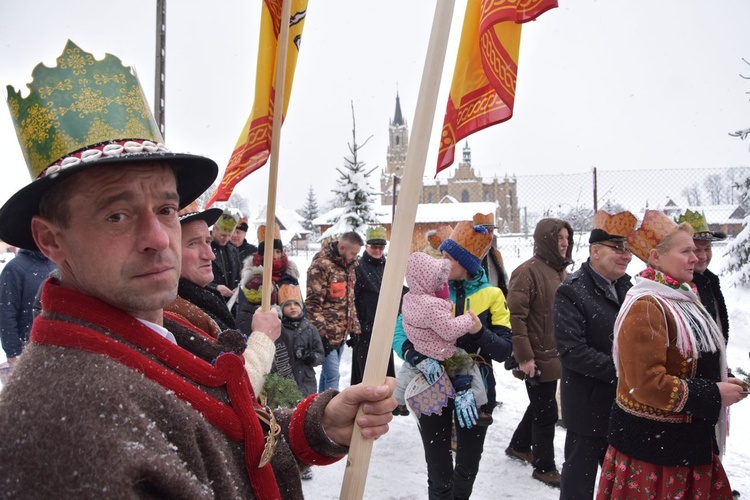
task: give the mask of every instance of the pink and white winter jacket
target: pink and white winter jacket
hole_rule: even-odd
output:
[[[453,316],[453,305],[450,300],[437,297],[436,292],[442,289],[447,280],[452,263],[447,259],[437,259],[420,251],[409,255],[405,277],[410,291],[404,295],[402,309],[403,327],[408,339],[412,342],[416,350],[422,354],[443,361],[453,356],[456,350],[455,340],[470,332],[473,325],[472,319],[469,315]]]

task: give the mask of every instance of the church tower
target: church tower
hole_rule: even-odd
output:
[[[396,99],[396,103],[394,115],[389,124],[389,143],[387,153],[387,163],[385,171],[381,174],[381,204],[385,205],[389,205],[393,203],[393,180],[394,174],[400,178],[403,174],[408,148],[409,129],[403,117],[400,104],[400,99],[397,92]]]

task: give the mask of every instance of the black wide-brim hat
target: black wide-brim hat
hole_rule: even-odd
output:
[[[201,220],[205,221],[208,227],[211,227],[219,218],[223,212],[223,210],[219,208],[210,208],[203,211],[192,212],[181,215],[179,219],[182,226],[188,223]]]
[[[698,232],[694,233],[693,238],[694,240],[713,241],[718,241],[726,239],[728,237],[725,233],[718,231],[709,231],[707,232]]]
[[[166,152],[157,152],[153,153],[135,153],[103,158],[88,162],[83,162],[57,171],[35,180],[14,194],[0,209],[0,239],[9,244],[21,248],[37,251],[38,249],[31,232],[31,221],[34,216],[39,214],[39,204],[45,193],[76,173],[95,167],[105,167],[142,162],[165,162],[172,166],[175,174],[179,199],[179,208],[185,207],[209,188],[218,175],[218,166],[213,160],[196,155]]]

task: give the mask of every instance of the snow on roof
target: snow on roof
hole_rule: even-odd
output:
[[[279,226],[282,244],[286,246],[296,237],[310,233],[310,231],[305,229],[301,224],[302,217],[293,210],[277,205],[275,213],[275,217]],[[264,207],[252,222],[256,228],[266,223],[266,207]]]
[[[458,199],[450,195],[446,195],[437,203],[459,203]]]
[[[728,223],[738,223],[742,222],[743,218],[733,218],[732,215],[745,214],[744,210],[737,210],[741,207],[737,204],[726,204],[724,205],[711,205],[689,206],[684,207],[677,205],[670,205],[668,208],[670,214],[677,217],[688,209],[696,212],[701,213],[705,216],[706,220],[709,225],[718,225]],[[639,214],[639,220],[643,220],[644,214],[642,209]],[[659,207],[660,210],[668,207]]]

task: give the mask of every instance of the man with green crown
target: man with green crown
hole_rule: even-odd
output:
[[[99,61],[69,41],[53,69],[40,64],[34,70],[28,98],[9,87],[9,106],[33,181],[0,207],[0,239],[18,247],[41,251],[59,266],[60,277],[47,279],[41,290],[42,311],[33,324],[30,343],[0,395],[0,469],[3,496],[45,498],[141,497],[210,498],[302,498],[298,463],[321,465],[334,462],[346,454],[357,409],[362,402],[365,412],[357,421],[365,438],[375,438],[385,433],[396,401],[391,397],[394,380],[379,386],[353,386],[339,394],[332,390],[303,400],[296,409],[272,412],[259,406],[243,364],[244,339],[237,331],[225,344],[203,335],[189,324],[163,315],[163,308],[175,300],[181,263],[181,238],[178,212],[210,186],[217,174],[217,165],[205,157],[170,152],[164,145],[134,73],[111,54]],[[278,335],[280,322],[274,311],[255,314],[253,330]]]
[[[720,328],[727,343],[729,336],[729,318],[726,303],[720,287],[719,277],[707,268],[712,260],[712,242],[723,240],[727,237],[723,232],[710,230],[704,214],[688,209],[676,219],[677,224],[687,222],[692,226],[694,231],[693,240],[695,247],[695,253],[698,260],[694,267],[693,283],[697,289],[701,302]]]
[[[385,252],[387,233],[382,225],[368,227],[366,234],[366,244],[363,254],[358,260],[358,265],[355,269],[356,278],[354,288],[355,306],[360,327],[360,333],[351,336],[350,340],[353,349],[352,356],[351,385],[362,382],[368,355],[386,261]],[[389,376],[395,376],[393,354],[391,351],[386,372]]]

